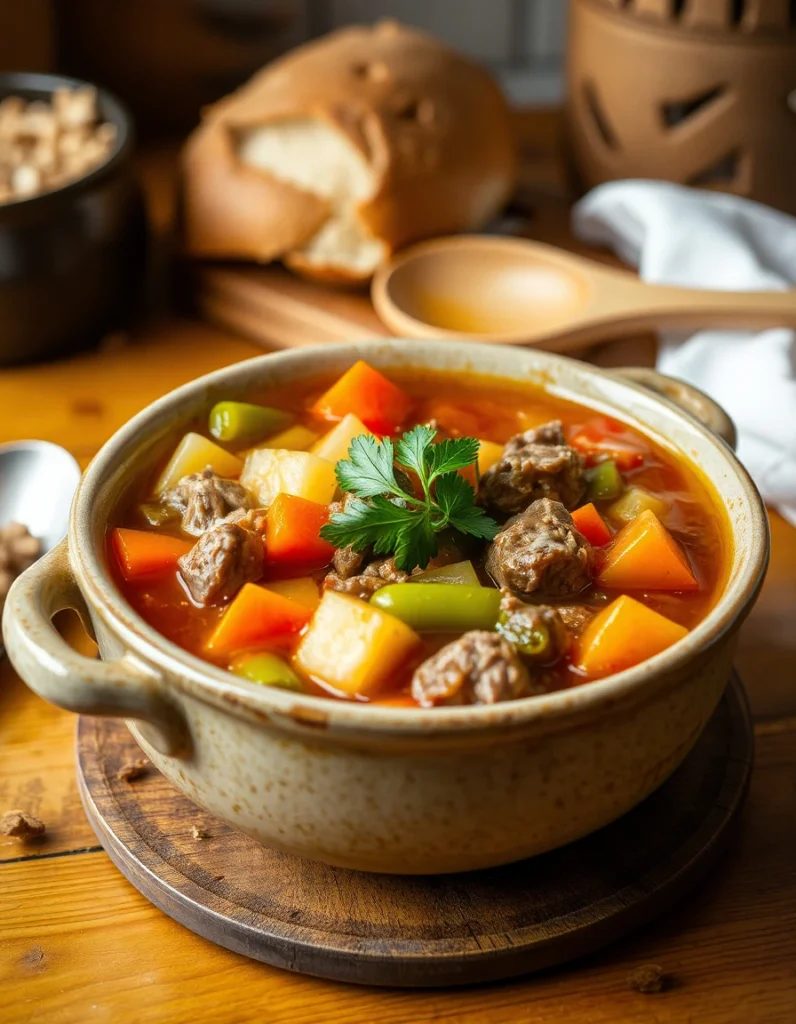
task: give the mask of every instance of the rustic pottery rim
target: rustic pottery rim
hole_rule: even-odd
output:
[[[609,381],[641,404],[661,405],[681,420],[699,442],[723,456],[741,486],[751,514],[747,517],[748,554],[739,576],[735,551],[731,556],[733,570],[715,607],[687,636],[666,651],[633,668],[575,688],[494,705],[428,709],[380,706],[259,687],[212,665],[172,643],[145,622],[122,597],[102,559],[95,526],[97,494],[118,465],[120,451],[139,446],[156,425],[186,406],[196,406],[225,379],[251,377],[253,387],[274,366],[294,370],[296,379],[317,374],[316,361],[324,362],[324,354],[352,361],[378,353],[384,356],[383,366],[411,365],[406,353],[416,354],[421,365],[444,351],[450,356],[451,342],[408,340],[395,338],[266,354],[221,368],[184,385],[152,403],[122,426],[95,456],[84,475],[72,505],[68,537],[70,561],[78,583],[93,612],[110,625],[135,658],[138,653],[155,671],[161,666],[171,673],[180,689],[231,712],[261,722],[275,719],[293,719],[307,725],[409,735],[484,730],[573,719],[614,706],[619,700],[641,699],[658,689],[670,674],[701,655],[748,611],[761,587],[768,561],[768,521],[763,503],[747,471],[721,439],[670,400],[616,375],[558,354],[469,343],[460,347],[459,369],[517,381],[534,365],[534,379],[553,378],[555,367],[565,363],[581,374]],[[528,356],[526,367],[513,373],[480,371],[477,364],[495,360],[497,350],[507,353],[515,365]],[[579,396],[567,387],[548,386],[551,393],[577,401]],[[616,400],[606,397],[601,404],[617,413]],[[584,397],[586,405],[599,409],[600,401]],[[642,418],[643,412],[624,412],[624,418]],[[681,451],[681,455],[698,468],[698,459]]]

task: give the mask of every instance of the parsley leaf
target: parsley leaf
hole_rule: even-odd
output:
[[[476,462],[480,444],[476,438],[466,438],[447,439],[429,447],[426,453],[426,463],[429,479],[432,480],[444,474],[462,469]]]
[[[394,560],[397,568],[409,574],[415,567],[425,568],[431,559],[437,554],[438,546],[434,527],[427,516],[413,513],[413,523],[401,533],[394,549]]]
[[[426,464],[427,452],[431,447],[437,431],[427,425],[418,425],[403,435],[396,445],[396,461],[405,468],[415,472],[422,481],[426,475]]]
[[[498,524],[488,516],[480,506],[475,505],[475,492],[468,482],[457,473],[449,473],[437,479],[435,493],[436,501],[446,518],[448,524],[463,533],[486,540],[493,540],[499,530]]]
[[[322,537],[337,547],[350,546],[356,551],[360,551],[372,545],[381,549],[376,553],[386,553],[392,551],[400,533],[414,522],[414,511],[378,495],[369,503],[357,499],[347,502],[345,510],[332,515],[322,531]]]
[[[474,490],[457,471],[477,462],[479,443],[475,438],[446,439],[435,445],[436,430],[422,424],[405,433],[394,446],[389,437],[379,441],[371,435],[360,435],[351,442],[348,459],[337,462],[336,475],[341,489],[354,495],[341,512],[334,513],[321,530],[320,536],[337,547],[352,547],[356,552],[371,548],[376,555],[393,555],[398,568],[408,572],[416,567],[425,568],[438,549],[436,534],[448,527],[480,539],[492,540],[499,530],[498,524],[476,505]],[[419,498],[400,470],[396,471],[395,464],[416,474],[423,493]]]
[[[394,493],[398,490],[393,467],[394,452],[392,442],[386,437],[380,444],[373,435],[361,434],[354,438],[348,451],[349,459],[338,461],[336,468],[336,476],[340,488],[361,498],[370,497],[386,493]]]

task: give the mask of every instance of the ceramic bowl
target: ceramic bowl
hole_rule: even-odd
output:
[[[51,702],[78,713],[123,717],[148,757],[182,792],[215,815],[258,840],[292,854],[350,868],[392,873],[444,873],[494,866],[549,850],[578,838],[622,815],[660,785],[687,755],[717,705],[728,678],[738,630],[761,586],[768,554],[767,517],[756,490],[726,442],[669,399],[621,376],[545,352],[476,345],[387,340],[269,355],[223,369],[166,395],[134,418],[105,445],[86,472],[73,504],[68,539],[23,575],[11,590],[4,619],[4,636],[10,659],[28,685]],[[278,386],[308,375],[340,373],[359,357],[384,370],[401,366],[477,372],[541,384],[554,393],[621,417],[681,453],[713,484],[728,524],[730,569],[723,594],[711,613],[683,641],[635,668],[578,688],[496,705],[425,710],[376,707],[258,687],[199,660],[164,639],[133,612],[112,582],[105,551],[105,529],[132,482],[171,444],[179,429],[217,400],[244,395],[254,385]],[[54,613],[75,607],[96,636],[103,661],[91,661],[70,650],[50,624]],[[726,432],[728,420],[705,397],[664,381],[663,388]]]

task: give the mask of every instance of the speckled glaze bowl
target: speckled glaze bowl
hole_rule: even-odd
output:
[[[768,550],[767,519],[758,494],[726,442],[671,400],[621,376],[545,352],[443,342],[390,340],[269,355],[218,371],[165,396],[133,419],[106,444],[86,472],[73,505],[68,539],[23,575],[11,589],[4,618],[4,640],[13,665],[37,694],[77,713],[124,717],[147,756],[180,790],[215,815],[257,839],[295,855],[355,869],[397,873],[452,873],[514,861],[570,842],[622,815],[660,785],[689,752],[716,706],[727,681],[739,626],[755,600],[764,575]],[[168,446],[179,428],[218,399],[240,396],[253,386],[286,383],[303,376],[340,372],[360,357],[383,369],[400,366],[473,371],[542,384],[554,393],[619,416],[683,454],[713,483],[729,524],[731,566],[724,594],[708,617],[681,642],[635,668],[576,689],[490,706],[424,710],[368,706],[259,687],[214,668],[165,640],[132,611],[111,581],[105,554],[105,527],[135,477]],[[71,650],[50,625],[54,613],[76,607],[97,638],[103,661],[90,661]],[[681,402],[729,436],[732,424],[702,395],[641,370],[630,373]]]

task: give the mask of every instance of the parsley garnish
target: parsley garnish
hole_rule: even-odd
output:
[[[340,489],[355,495],[342,512],[335,513],[321,531],[321,536],[337,547],[351,547],[357,552],[371,546],[376,555],[393,555],[398,568],[408,573],[416,567],[425,568],[438,551],[437,534],[448,527],[477,538],[492,540],[500,528],[475,502],[475,491],[457,471],[477,462],[479,441],[473,438],[448,439],[433,444],[437,431],[427,426],[419,425],[403,435],[395,444],[388,438],[378,441],[371,434],[354,437],[347,458],[337,463],[336,474]],[[396,479],[395,464],[416,474],[422,490],[422,498],[409,492]]]

